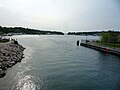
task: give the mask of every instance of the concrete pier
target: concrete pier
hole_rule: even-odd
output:
[[[86,47],[100,51],[107,53],[108,53],[119,56],[120,58],[120,50],[116,49],[114,49],[106,47],[99,46],[88,43],[80,43],[80,45]]]

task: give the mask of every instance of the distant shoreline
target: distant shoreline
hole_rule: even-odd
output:
[[[95,36],[101,36],[101,33],[105,33],[112,32],[120,34],[120,31],[115,31],[110,30],[106,31],[96,31],[84,32],[68,32],[67,35],[79,35],[86,36],[90,35]]]
[[[64,35],[64,33],[63,32],[55,31],[47,31],[35,29],[26,28],[20,27],[4,27],[0,26],[0,35],[6,35],[10,36],[18,34],[20,35],[25,34],[39,35]]]

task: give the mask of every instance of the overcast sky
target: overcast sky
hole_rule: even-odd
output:
[[[0,25],[3,26],[19,26],[32,28],[48,30],[57,30],[66,32],[71,31],[77,31],[104,30],[112,29],[116,30],[120,30],[120,0],[0,0]]]

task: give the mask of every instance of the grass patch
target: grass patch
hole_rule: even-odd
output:
[[[97,42],[92,44],[103,46],[107,47],[114,48],[114,43],[103,43]],[[120,44],[115,44],[115,48],[120,48]]]

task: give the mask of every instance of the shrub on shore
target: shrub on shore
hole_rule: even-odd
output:
[[[120,34],[117,33],[113,31],[108,31],[110,32],[103,32],[101,35],[101,42],[104,43],[116,43],[120,44]]]

